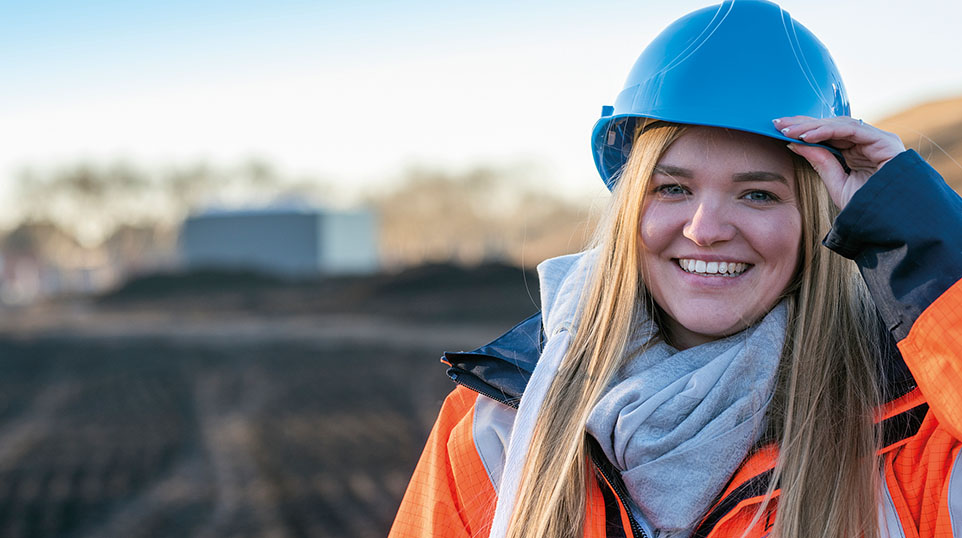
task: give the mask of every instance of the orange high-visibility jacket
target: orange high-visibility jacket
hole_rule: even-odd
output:
[[[890,161],[861,188],[841,213],[823,244],[857,263],[898,350],[880,359],[890,400],[880,411],[884,481],[878,512],[883,537],[962,537],[962,281],[962,201],[914,151],[906,151]],[[458,385],[446,399],[404,497],[390,537],[487,537],[496,502],[496,490],[517,404],[540,353],[542,340],[540,315],[534,315],[493,342],[474,351],[444,354],[449,374]],[[778,454],[776,445],[758,448],[748,456],[692,535],[698,537],[739,537],[746,531],[766,490]],[[591,456],[595,480],[589,480],[585,537],[649,538],[652,532],[639,519],[615,468],[595,446]],[[769,532],[778,498],[746,536],[759,537]]]

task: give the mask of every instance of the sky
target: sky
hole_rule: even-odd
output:
[[[117,0],[0,2],[0,213],[15,214],[14,180],[22,168],[46,169],[81,162],[108,163],[123,159],[146,167],[200,162],[229,165],[254,157],[272,162],[282,174],[313,177],[332,184],[345,200],[366,189],[386,188],[414,165],[461,172],[475,166],[527,166],[546,189],[575,196],[592,196],[603,190],[589,154],[589,133],[603,105],[612,104],[633,62],[649,40],[673,20],[711,1],[457,1],[206,1],[126,2]],[[854,115],[872,121],[925,100],[961,95],[962,3],[957,0],[786,0],[780,4],[828,45],[845,80]]]

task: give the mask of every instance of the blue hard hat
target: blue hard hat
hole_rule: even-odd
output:
[[[783,136],[771,123],[774,118],[803,115],[821,118],[850,115],[850,106],[840,75],[826,47],[807,29],[776,4],[763,0],[729,0],[720,4],[695,11],[672,23],[651,42],[638,58],[613,106],[605,106],[592,134],[592,147],[596,167],[610,190],[616,184],[618,172],[627,161],[637,123],[642,118],[687,124],[713,126],[741,130],[791,142],[799,141]]]

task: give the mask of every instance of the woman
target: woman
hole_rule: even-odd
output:
[[[596,165],[615,196],[593,250],[541,264],[542,312],[475,352],[444,354],[458,387],[446,400],[400,509],[392,536],[800,536],[962,535],[962,403],[962,240],[962,202],[914,152],[906,152],[898,138],[851,118],[843,86],[827,51],[810,33],[772,3],[740,0],[694,12],[671,25],[642,53],[614,107],[606,107],[593,135]]]

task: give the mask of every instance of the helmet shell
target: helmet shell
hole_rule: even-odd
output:
[[[602,116],[592,130],[592,148],[596,167],[609,189],[613,187],[630,151],[635,127],[639,118],[727,128],[755,133],[790,142],[800,142],[784,136],[773,126],[772,119],[788,116],[805,115],[820,118],[851,115],[848,98],[838,70],[826,47],[807,29],[776,4],[763,0],[728,0],[719,5],[704,8],[682,17],[663,30],[645,49],[632,68],[624,87],[612,106],[603,107]]]

